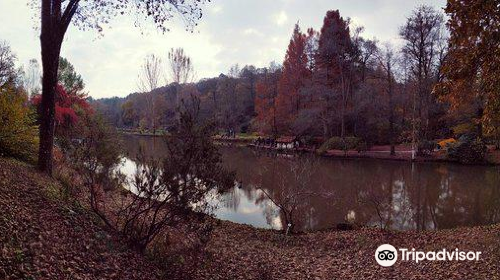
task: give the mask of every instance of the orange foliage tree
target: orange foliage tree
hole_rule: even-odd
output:
[[[266,69],[266,71],[256,84],[255,106],[256,118],[256,125],[259,132],[269,134],[278,135],[278,127],[277,118],[276,101],[278,94],[278,83],[281,70],[275,67],[270,67],[270,69]]]
[[[477,104],[475,120],[477,125],[478,135],[482,135],[483,126],[489,130],[495,129],[500,113],[500,86],[498,82],[500,71],[500,1],[462,0],[449,0],[445,10],[449,17],[447,25],[450,32],[449,51],[443,70],[445,78],[439,88],[442,95],[455,109],[464,104]]]
[[[290,132],[294,119],[298,114],[301,107],[301,100],[299,91],[304,85],[306,81],[310,76],[311,72],[308,68],[308,57],[306,48],[307,36],[301,32],[299,25],[296,23],[288,48],[283,66],[282,74],[278,84],[278,94],[276,100],[276,107],[279,126],[284,128],[286,132]]]

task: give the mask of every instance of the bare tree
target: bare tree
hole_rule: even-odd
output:
[[[443,43],[446,39],[444,28],[444,20],[443,15],[432,7],[423,5],[416,8],[405,24],[400,29],[400,36],[405,41],[402,51],[406,57],[411,69],[412,75],[417,88],[417,113],[420,120],[420,138],[427,138],[430,116],[430,107],[434,104],[432,101],[432,88],[438,74],[442,60],[444,47]]]
[[[168,53],[168,60],[167,71],[172,81],[176,84],[176,88],[175,105],[177,107],[181,105],[183,98],[183,91],[180,87],[185,84],[193,82],[195,78],[194,72],[191,59],[184,51],[184,49],[180,48],[174,49],[173,47]],[[177,111],[176,116],[176,120],[180,117]]]
[[[194,73],[191,58],[186,54],[182,48],[172,49],[168,52],[169,67],[168,71],[171,77],[172,81],[176,83],[181,84],[189,83],[194,81]]]
[[[383,80],[385,80],[385,84],[389,99],[389,128],[390,154],[395,155],[395,140],[396,135],[395,130],[395,110],[394,89],[394,85],[396,82],[394,76],[394,70],[396,61],[394,56],[394,52],[391,45],[387,43],[384,50],[377,51],[376,56],[378,60],[380,68],[383,69],[385,76],[384,74]]]
[[[25,86],[27,91],[30,95],[38,94],[40,92],[41,88],[41,79],[42,75],[39,63],[36,59],[30,59],[29,62],[27,69],[25,70],[24,83]]]
[[[147,105],[149,109],[147,113],[153,130],[153,134],[157,133],[156,132],[156,118],[155,93],[152,91],[159,87],[160,80],[162,76],[162,63],[161,59],[153,54],[149,54],[145,58],[139,74],[138,81],[138,87],[143,93],[147,95]]]
[[[164,0],[160,1],[152,0],[135,1],[131,0],[110,0],[106,1],[96,0],[83,1],[79,0],[44,0],[38,1],[32,0],[32,6],[41,12],[41,32],[40,36],[43,74],[40,125],[40,140],[38,165],[40,170],[52,175],[52,161],[55,125],[55,92],[61,47],[66,33],[71,23],[82,29],[94,29],[101,32],[105,24],[109,23],[111,18],[131,12],[136,18],[136,24],[140,24],[142,20],[152,20],[155,27],[164,32],[169,31],[165,24],[178,13],[190,30],[202,16],[201,5],[205,4],[205,0],[188,0],[184,1],[172,0]]]
[[[295,160],[290,162],[290,167],[289,172],[281,172],[271,175],[273,183],[277,183],[277,187],[273,188],[268,188],[267,183],[264,179],[264,173],[269,172],[263,165],[259,171],[259,174],[262,179],[261,184],[257,187],[267,199],[268,199],[281,211],[286,234],[295,232],[297,224],[300,218],[300,213],[307,205],[307,200],[313,197],[318,197],[329,198],[333,196],[333,193],[325,190],[320,186],[314,186],[321,191],[313,191],[310,184],[317,169],[317,161],[310,159],[304,160]]]
[[[228,76],[234,78],[239,78],[240,76],[241,70],[238,64],[235,64],[231,66],[228,72]]]
[[[113,139],[105,127],[89,128],[82,145],[78,147],[75,153],[75,165],[89,192],[89,197],[92,208],[104,221],[108,226],[126,236],[134,247],[141,252],[168,226],[176,226],[194,219],[203,219],[210,211],[212,206],[207,199],[207,195],[217,195],[234,186],[234,174],[226,170],[222,165],[222,158],[211,138],[214,128],[212,123],[201,122],[198,115],[199,109],[199,101],[193,100],[180,111],[180,119],[171,137],[166,138],[167,154],[163,160],[150,160],[141,154],[137,160],[138,166],[134,179],[130,185],[130,194],[114,189],[116,178],[106,171],[116,163],[116,157],[113,157]]]

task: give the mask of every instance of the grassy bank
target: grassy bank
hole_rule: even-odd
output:
[[[147,258],[132,251],[117,237],[107,231],[93,215],[83,207],[61,200],[59,192],[61,187],[59,183],[39,173],[31,166],[14,160],[0,158],[0,236],[1,240],[0,279],[361,279],[500,279],[500,225],[425,232],[398,232],[367,228],[351,231],[328,231],[309,233],[287,237],[276,231],[260,229],[218,220],[210,240],[202,255],[194,264],[184,257],[182,249],[165,252],[168,261],[163,268],[170,271],[162,271]],[[374,254],[377,247],[385,242],[397,247],[414,248],[425,251],[458,248],[465,251],[482,251],[480,261],[425,261],[418,264],[411,262],[398,262],[390,268],[384,268],[375,263]],[[182,236],[170,240],[182,240]],[[178,247],[175,242],[171,247]]]

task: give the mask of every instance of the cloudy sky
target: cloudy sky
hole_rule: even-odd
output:
[[[354,24],[365,26],[364,36],[398,44],[398,28],[417,5],[426,4],[442,9],[447,1],[443,0],[260,0],[213,0],[205,6],[204,16],[199,26],[193,34],[186,32],[180,22],[174,20],[170,24],[171,32],[162,34],[153,29],[140,30],[134,26],[132,19],[121,17],[115,19],[105,31],[101,39],[95,31],[81,31],[71,26],[62,47],[62,56],[67,57],[83,77],[89,94],[96,98],[126,95],[137,90],[137,76],[140,65],[147,54],[154,53],[166,59],[167,53],[170,48],[182,47],[192,57],[198,78],[214,77],[227,72],[231,65],[238,63],[240,65],[252,64],[258,67],[266,66],[271,61],[282,62],[294,25],[298,20],[303,30],[312,27],[319,30],[326,10],[339,9],[342,16],[351,18]],[[26,4],[31,0],[0,0],[0,40],[6,40],[18,56],[18,65],[27,64],[30,58],[40,59],[40,49],[34,13]]]

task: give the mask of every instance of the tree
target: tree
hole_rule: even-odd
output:
[[[82,93],[78,93],[74,91],[68,91],[62,84],[58,84],[56,88],[55,120],[55,134],[58,139],[58,143],[63,149],[66,148],[72,137],[79,136],[82,123],[80,121],[84,118],[93,114],[93,110],[87,100],[87,96]],[[32,97],[32,102],[37,108],[40,112],[41,97],[39,94]]]
[[[85,85],[81,76],[81,75],[76,72],[74,66],[66,58],[60,57],[59,63],[59,67],[58,71],[57,80],[66,90],[71,92],[75,94],[82,94],[85,87]]]
[[[127,126],[133,126],[137,119],[137,113],[134,108],[134,103],[132,100],[128,100],[121,105],[123,123]]]
[[[483,126],[491,133],[498,129],[498,116],[500,112],[500,87],[498,81],[500,74],[500,4],[499,0],[491,1],[481,1],[477,0],[471,1],[449,0],[445,9],[449,17],[447,25],[450,32],[449,49],[443,69],[444,79],[438,88],[442,97],[451,104],[453,109],[458,109],[463,104],[477,104],[475,111],[475,120],[478,136],[482,136]]]
[[[360,27],[356,30],[353,42],[355,44],[359,63],[360,64],[361,78],[360,77],[361,82],[365,82],[367,75],[367,70],[373,66],[374,59],[378,51],[377,40],[368,40],[360,36],[360,33],[365,29]]]
[[[40,93],[41,85],[41,78],[42,76],[39,63],[36,59],[30,59],[28,66],[25,72],[24,83],[27,93],[31,96],[35,95]]]
[[[166,138],[167,155],[160,161],[151,160],[140,154],[138,168],[130,189],[131,193],[122,196],[123,192],[109,190],[115,187],[110,175],[119,160],[120,153],[115,149],[116,135],[98,119],[90,119],[94,123],[86,126],[85,141],[75,151],[75,166],[83,178],[83,182],[89,191],[92,209],[113,229],[123,234],[138,251],[144,252],[157,235],[167,227],[175,227],[192,218],[196,213],[201,220],[209,213],[210,203],[206,196],[220,194],[234,186],[234,174],[223,167],[221,155],[211,139],[214,132],[213,123],[204,122],[199,119],[199,101],[194,97],[189,104],[183,102],[178,122],[170,137]],[[117,205],[112,207],[113,202]]]
[[[265,72],[256,85],[255,107],[256,115],[256,121],[259,132],[270,133],[276,136],[278,133],[278,128],[276,110],[276,98],[278,94],[278,83],[281,73],[280,68],[272,64]]]
[[[206,1],[192,0],[187,1],[165,0],[160,1],[150,0],[135,1],[129,0],[90,1],[70,0],[41,0],[41,5],[34,4],[41,9],[41,36],[40,34],[43,73],[40,127],[40,140],[38,168],[48,174],[52,174],[52,156],[54,137],[55,100],[60,51],[67,29],[71,23],[83,29],[95,29],[101,32],[103,24],[108,23],[110,18],[129,11],[135,12],[138,19],[152,19],[155,26],[163,32],[169,31],[165,24],[176,14],[180,14],[188,27],[193,27],[202,14],[201,5]]]
[[[306,35],[302,33],[298,24],[296,24],[288,48],[283,65],[282,74],[279,81],[278,88],[278,94],[276,100],[276,107],[280,125],[284,126],[289,130],[301,107],[301,101],[299,91],[304,86],[305,82],[310,76],[310,72],[308,68],[308,58],[306,50]]]
[[[28,103],[28,96],[20,87],[16,87],[12,82],[8,82],[0,86],[0,155],[19,157],[26,160],[35,161],[34,156],[38,143],[36,120],[35,112],[31,108]]]
[[[317,176],[318,164],[317,160],[307,158],[303,161],[290,161],[289,168],[276,170],[267,168],[267,165],[260,165],[258,171],[261,182],[255,187],[261,191],[261,196],[270,200],[280,211],[282,224],[285,234],[295,233],[304,213],[309,205],[308,200],[312,198],[332,199],[333,193],[329,191],[325,191],[322,186],[317,186],[316,191],[311,189],[310,183],[314,176]],[[272,166],[284,163],[276,162]],[[276,185],[271,187],[268,185]],[[279,159],[272,159],[276,161]]]
[[[359,26],[354,29],[351,39],[353,43],[353,65],[352,82],[353,88],[350,98],[348,114],[348,121],[352,127],[352,134],[356,136],[362,136],[365,140],[372,141],[379,139],[377,130],[381,125],[379,116],[380,112],[379,110],[382,104],[380,96],[375,97],[378,87],[373,80],[377,75],[377,66],[376,55],[378,51],[377,39],[372,40],[363,38],[361,35],[364,30],[364,27]]]
[[[238,64],[235,64],[231,66],[228,72],[228,76],[234,78],[239,78],[241,72],[240,68]]]
[[[219,125],[221,128],[225,129],[228,134],[234,134],[237,128],[238,123],[238,119],[242,111],[241,104],[238,96],[236,91],[237,81],[236,79],[230,76],[221,75],[217,84],[216,92],[218,99],[218,110],[214,112]]]
[[[383,69],[385,76],[385,84],[386,90],[388,94],[389,100],[389,130],[390,154],[395,156],[395,135],[396,137],[395,128],[395,109],[394,90],[395,86],[394,85],[396,82],[394,76],[394,72],[395,63],[394,52],[390,45],[386,45],[385,51],[379,52],[377,56],[380,64],[380,68]]]
[[[245,116],[253,117],[255,113],[255,107],[254,103],[255,99],[255,87],[257,79],[258,73],[257,69],[251,65],[247,65],[241,70],[240,77],[240,82],[239,87],[240,85],[241,90],[245,92],[244,105]]]
[[[433,99],[432,90],[433,85],[437,82],[441,65],[440,64],[445,52],[445,40],[443,15],[432,7],[423,5],[416,8],[406,22],[400,29],[400,35],[404,42],[402,52],[407,58],[411,71],[417,94],[416,97],[416,108],[419,119],[419,138],[426,139],[431,137],[429,129],[431,120],[436,118],[431,115],[437,104]]]
[[[168,68],[172,81],[175,83],[181,84],[193,82],[194,78],[194,72],[192,64],[191,58],[185,53],[183,48],[179,48],[175,49],[172,48],[168,54],[169,66],[168,64],[169,70]]]
[[[315,30],[312,28],[308,28],[306,36],[305,51],[305,52],[307,56],[307,66],[309,71],[312,72],[315,70],[316,66],[316,61],[318,48],[320,33]]]
[[[8,82],[8,81],[12,81],[16,79],[16,74],[15,63],[17,59],[16,55],[12,51],[10,47],[6,41],[0,41],[0,86],[2,86]]]
[[[167,71],[170,75],[172,80],[176,85],[175,87],[176,91],[175,102],[175,106],[178,107],[181,103],[182,99],[181,94],[181,90],[179,86],[182,84],[189,83],[193,82],[194,78],[194,72],[192,64],[191,58],[185,53],[183,48],[179,48],[175,49],[172,48],[168,54],[168,60],[169,62]],[[176,112],[176,118],[179,119],[179,114]]]
[[[352,92],[353,74],[352,64],[353,62],[354,46],[350,36],[349,24],[349,20],[344,20],[340,15],[339,10],[328,11],[325,17],[318,44],[317,67],[316,75],[324,86],[328,89],[324,97],[326,105],[324,109],[328,115],[334,112],[339,112],[340,118],[340,136],[345,137],[345,120],[348,103],[348,95]]]
[[[159,85],[162,74],[162,60],[153,54],[151,54],[145,57],[138,79],[139,80],[138,84],[139,88],[146,96],[148,108],[147,113],[154,133],[156,133],[156,118],[157,118],[155,108],[156,99],[153,90],[157,89]]]

